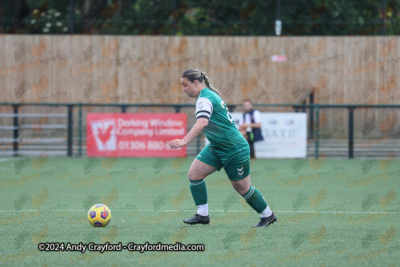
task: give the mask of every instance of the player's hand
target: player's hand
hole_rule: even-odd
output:
[[[187,145],[185,141],[182,140],[184,139],[174,139],[176,140],[172,140],[170,144],[170,148],[172,149],[176,149],[180,147],[184,147],[183,146]]]

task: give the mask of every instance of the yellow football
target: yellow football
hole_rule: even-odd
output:
[[[95,227],[104,227],[108,225],[111,219],[111,212],[109,208],[106,205],[102,204],[95,204],[89,209],[88,214],[88,219],[91,225]]]

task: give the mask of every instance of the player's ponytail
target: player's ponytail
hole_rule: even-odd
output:
[[[201,72],[201,76],[202,76],[207,87],[213,91],[217,94],[220,95],[219,91],[210,84],[208,76],[205,74],[207,73]]]
[[[187,78],[192,84],[195,80],[198,80],[201,84],[204,80],[206,86],[217,94],[220,95],[219,91],[211,85],[208,76],[204,73],[197,69],[189,69],[184,72],[183,73],[181,77],[183,78]]]

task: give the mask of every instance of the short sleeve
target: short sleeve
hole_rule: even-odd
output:
[[[240,125],[244,124],[243,116],[240,116],[239,120],[238,121],[239,126]]]
[[[257,123],[261,123],[261,115],[259,111],[257,110],[255,110],[253,115],[254,119],[254,122]]]
[[[208,99],[204,97],[201,97],[197,99],[196,106],[196,119],[203,118],[210,119],[211,116],[213,111],[213,107],[211,101]]]

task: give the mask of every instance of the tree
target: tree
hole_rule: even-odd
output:
[[[74,1],[73,12],[70,12],[71,6],[71,0],[43,0],[39,1],[31,0],[17,0],[13,1],[0,1],[0,26],[4,33],[29,33],[62,34],[71,33],[70,20],[73,19],[73,27],[74,33],[83,34],[115,34],[150,35],[275,35],[274,26],[276,15],[276,1],[252,0],[245,1],[237,0],[137,0],[94,0]],[[399,34],[399,1],[387,0],[386,8],[381,7],[381,1],[371,0],[358,1],[338,0],[310,0],[306,1],[292,0],[284,0],[281,7],[282,35],[296,36],[301,35],[377,35],[385,33],[391,35]]]

